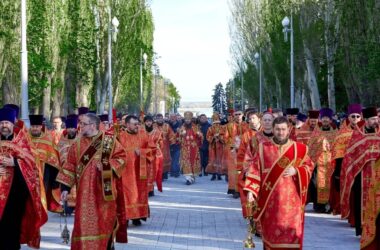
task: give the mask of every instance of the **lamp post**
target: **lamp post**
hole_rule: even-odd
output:
[[[112,78],[112,37],[113,33],[117,34],[118,30],[119,22],[117,18],[113,17],[111,21],[112,14],[111,16],[111,7],[109,7],[109,20],[108,41],[108,76],[109,74],[108,83],[109,101],[109,105],[108,118],[110,123],[112,122],[113,118],[113,114],[112,110],[113,106],[113,99]]]
[[[293,32],[294,34],[293,25],[293,17],[291,13],[291,17],[290,19],[286,16],[282,21],[284,37],[285,42],[287,42],[288,38],[288,33],[290,33],[290,43],[291,47],[290,56],[290,82],[290,97],[291,95],[290,104],[291,108],[295,107],[294,106],[294,41]],[[290,29],[289,27],[290,24]]]
[[[28,69],[27,54],[26,31],[26,0],[21,0],[21,66],[21,96],[22,100],[21,101],[21,118],[25,123],[28,128],[29,126],[29,117],[28,94]]]
[[[258,64],[259,74],[259,112],[262,112],[262,87],[263,89],[262,82],[262,61],[261,54],[261,50],[260,48],[259,53],[256,52],[254,56],[256,60],[257,66]]]
[[[143,111],[143,65],[145,66],[147,59],[147,54],[142,52],[144,51],[141,48],[140,53],[140,111]]]

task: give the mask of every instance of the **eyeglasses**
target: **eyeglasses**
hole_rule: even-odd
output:
[[[240,113],[237,113],[233,115],[238,116],[243,115]]]
[[[94,124],[95,123],[89,123],[79,122],[79,125],[83,127],[86,126]]]
[[[351,115],[350,117],[353,119],[362,117],[359,115]]]

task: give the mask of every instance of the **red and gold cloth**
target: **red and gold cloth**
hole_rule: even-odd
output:
[[[39,137],[35,137],[30,134],[30,138],[32,147],[32,151],[35,157],[37,165],[41,172],[41,176],[44,176],[45,172],[45,163],[55,168],[59,171],[61,167],[60,163],[59,154],[57,146],[54,142],[53,138],[50,132],[44,133],[43,131]],[[45,197],[42,197],[44,204],[46,201],[46,210],[57,213],[62,212],[62,206],[60,203],[60,191],[59,187],[55,188],[52,188],[48,190],[45,190],[41,193],[45,194]],[[41,181],[43,182],[43,178]]]
[[[331,178],[334,171],[334,167],[332,163],[331,152],[331,146],[335,139],[337,131],[331,127],[326,131],[320,127],[316,127],[312,134],[308,144],[309,148],[309,155],[312,161],[316,164],[317,170],[316,180],[317,198],[317,204],[327,204],[329,201],[331,182]]]
[[[170,124],[164,123],[161,126],[157,124],[156,128],[160,130],[162,132],[163,142],[162,151],[161,149],[163,156],[163,172],[166,173],[170,171],[171,167],[171,166],[170,145],[175,138],[176,136],[175,134],[169,125]]]
[[[58,142],[57,146],[59,153],[60,161],[60,165],[62,166],[66,163],[69,150],[71,146],[77,139],[77,137],[73,139],[68,139],[66,132],[63,132],[59,142]],[[67,198],[68,206],[71,207],[75,207],[76,199],[76,187],[75,185],[71,188],[70,193]]]
[[[153,159],[152,160],[150,164],[152,165],[149,172],[148,177],[148,191],[154,191],[154,183],[156,183],[157,187],[160,192],[162,192],[162,184],[163,162],[163,155],[161,149],[163,147],[163,143],[162,132],[159,130],[155,128],[150,132],[147,132],[148,136],[149,144],[148,144],[150,149],[151,149]]]
[[[300,129],[297,129],[295,130],[297,142],[300,142],[306,145],[308,145],[309,141],[314,130],[314,129],[310,127],[309,120],[309,118],[303,125]]]
[[[241,140],[244,133],[249,130],[249,125],[244,122],[241,123],[231,122],[226,125],[226,147],[225,154],[226,162],[228,169],[228,190],[234,190],[238,193],[238,177],[241,171],[237,171],[237,151],[240,145]]]
[[[148,218],[150,214],[149,212],[148,195],[148,171],[154,158],[148,144],[149,144],[148,136],[144,130],[139,130],[137,134],[133,134],[125,131],[120,132],[119,140],[126,152],[127,156],[127,164],[125,170],[122,175],[123,193],[124,193],[126,216],[127,220],[143,218]],[[140,151],[138,156],[135,151]]]
[[[247,202],[247,193],[244,189],[245,185],[246,176],[250,165],[252,165],[252,159],[256,152],[258,148],[259,143],[270,142],[272,137],[265,136],[263,131],[257,132],[253,130],[248,130],[243,136],[237,155],[237,169],[241,172],[238,179],[238,183],[240,195],[241,204],[242,208],[242,213],[244,218],[253,216],[252,212],[252,207]]]
[[[365,207],[367,202],[374,202],[374,200],[369,200],[369,186],[371,181],[374,163],[380,158],[380,136],[378,132],[365,134],[363,131],[364,127],[354,131],[348,147],[342,164],[341,177],[341,206],[342,218],[349,218],[352,213],[351,208],[353,204],[349,204],[353,201],[351,197],[353,195],[352,188],[356,176],[360,173],[362,174],[361,192],[362,202],[362,208]],[[361,217],[363,222],[363,214],[364,210],[362,209]]]
[[[306,202],[308,186],[313,169],[313,165],[308,155],[307,145],[289,140],[285,145],[277,145],[273,141],[260,143],[254,157],[247,176],[245,190],[253,193],[257,201],[257,208],[254,214],[254,219],[261,222],[262,230],[262,238],[266,249],[278,248],[283,249],[289,248],[296,249],[302,249],[304,232],[304,207]],[[296,175],[289,177],[283,176],[285,170],[292,165],[297,171]]]
[[[77,189],[76,210],[75,209],[74,228],[72,234],[72,240],[71,249],[75,250],[80,249],[106,249],[108,241],[114,236],[118,225],[117,218],[117,199],[118,195],[117,191],[116,182],[117,177],[121,177],[122,172],[124,168],[126,156],[121,144],[110,135],[100,131],[95,137],[82,137],[72,144],[69,150],[67,160],[57,177],[57,181],[69,187],[76,185]],[[105,181],[106,165],[110,166],[111,170],[108,176],[111,182],[109,187]],[[108,157],[104,157],[105,151],[108,151],[108,146],[110,146],[110,153]],[[100,163],[103,167],[102,172],[97,167]],[[111,197],[108,192],[112,193]]]
[[[219,123],[215,123],[207,130],[206,138],[209,143],[209,161],[207,166],[205,172],[213,174],[218,174],[222,175],[227,173],[227,166],[223,163],[225,162],[224,157],[224,148],[226,147],[225,142],[225,128]]]
[[[341,164],[346,152],[347,147],[351,139],[354,129],[347,123],[348,119],[342,123],[342,125],[338,131],[336,136],[332,145],[331,157],[332,159],[332,166],[336,174],[332,176],[331,183],[332,183],[330,195],[330,200],[329,202],[331,207],[334,214],[341,214],[340,196],[341,198],[340,181],[340,176]],[[357,127],[354,128],[357,129]]]
[[[363,205],[362,235],[360,245],[361,243],[361,249],[368,250],[375,250],[380,249],[380,186],[380,160],[378,159],[372,166],[371,172],[371,176],[369,182],[368,199]]]
[[[56,145],[58,144],[60,139],[63,134],[64,130],[56,131],[58,130],[54,130],[50,131],[50,132],[53,139],[54,144]]]
[[[201,171],[200,159],[199,148],[201,146],[203,139],[203,135],[199,129],[196,125],[192,124],[190,128],[186,128],[184,124],[179,130],[178,135],[180,143],[181,148],[180,155],[180,165],[184,176],[194,176],[198,175]]]
[[[40,229],[47,220],[47,214],[42,203],[41,194],[42,187],[41,186],[41,178],[39,170],[36,166],[34,155],[32,153],[28,136],[24,129],[19,130],[15,126],[14,137],[13,141],[0,141],[0,156],[3,156],[16,158],[22,174],[29,191],[29,196],[26,204],[24,216],[22,217],[20,244],[26,244],[30,247],[35,248],[39,248],[40,242]],[[13,180],[14,170],[11,166],[6,168],[7,173],[0,178],[0,218],[2,217],[4,209],[6,205]]]

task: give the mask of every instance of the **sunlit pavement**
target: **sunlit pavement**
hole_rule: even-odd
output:
[[[150,199],[151,217],[139,227],[130,225],[128,229],[128,244],[116,244],[116,249],[147,249],[167,249],[211,250],[222,249],[243,249],[243,241],[246,236],[246,222],[241,216],[240,201],[226,194],[227,186],[225,181],[211,181],[210,176],[197,178],[196,183],[187,187],[183,178],[171,178],[164,183],[164,193],[155,192],[155,196]],[[340,249],[344,250],[359,249],[359,238],[355,236],[354,230],[348,226],[347,221],[342,221],[339,216],[324,215],[307,212],[306,216],[305,227],[304,249]],[[54,214],[49,214],[49,221],[42,229],[42,236],[41,249],[69,249],[69,246],[61,243],[60,232],[60,217]],[[260,238],[255,238],[256,249],[262,249],[262,244]],[[68,219],[69,230],[72,232],[73,217]],[[310,204],[306,211],[311,211]],[[28,249],[26,246],[21,249]],[[62,219],[61,224],[64,224]]]

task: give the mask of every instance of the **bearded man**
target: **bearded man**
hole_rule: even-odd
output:
[[[62,202],[66,202],[71,188],[76,184],[76,208],[74,220],[74,227],[72,235],[71,249],[113,249],[113,244],[114,238],[118,224],[118,214],[117,207],[121,204],[117,204],[117,197],[123,194],[116,190],[116,180],[121,177],[125,164],[126,155],[124,149],[112,134],[108,134],[99,130],[100,120],[95,114],[88,113],[83,115],[79,123],[80,129],[81,137],[70,146],[67,159],[60,172],[57,177],[62,186],[62,191],[61,198]]]
[[[312,163],[307,153],[307,146],[289,139],[290,127],[288,120],[284,117],[277,117],[273,122],[273,131],[274,135],[273,140],[259,144],[246,178],[246,182],[245,189],[248,193],[247,198],[249,203],[256,203],[257,207],[254,212],[253,216],[255,221],[260,221],[262,229],[262,237],[264,245],[264,249],[273,249],[277,248],[286,249],[302,249],[304,232],[304,207],[306,202],[308,186],[313,168]]]
[[[2,108],[0,111],[0,131],[1,135],[0,142],[0,191],[1,195],[0,204],[0,249],[20,249],[20,244],[28,244],[29,247],[35,248],[39,248],[40,242],[40,228],[47,220],[47,215],[42,203],[41,192],[41,183],[39,178],[40,174],[38,168],[36,168],[35,159],[31,149],[28,136],[24,129],[15,127],[16,115],[15,110],[8,108]]]
[[[36,158],[37,167],[38,167],[43,175],[44,190],[46,194],[46,205],[48,210],[52,212],[58,213],[62,212],[62,207],[60,203],[60,190],[59,183],[55,180],[61,168],[59,157],[58,149],[50,132],[45,133],[43,130],[43,115],[29,115],[30,122],[31,126],[29,130],[30,130],[30,135],[33,152]]]
[[[199,148],[202,144],[203,138],[202,132],[198,129],[197,125],[192,123],[193,116],[192,112],[187,111],[184,115],[185,119],[184,123],[179,130],[178,135],[179,140],[181,148],[180,155],[180,165],[184,176],[186,180],[186,185],[192,185],[195,181],[195,177],[199,175],[201,171],[200,159]]]

